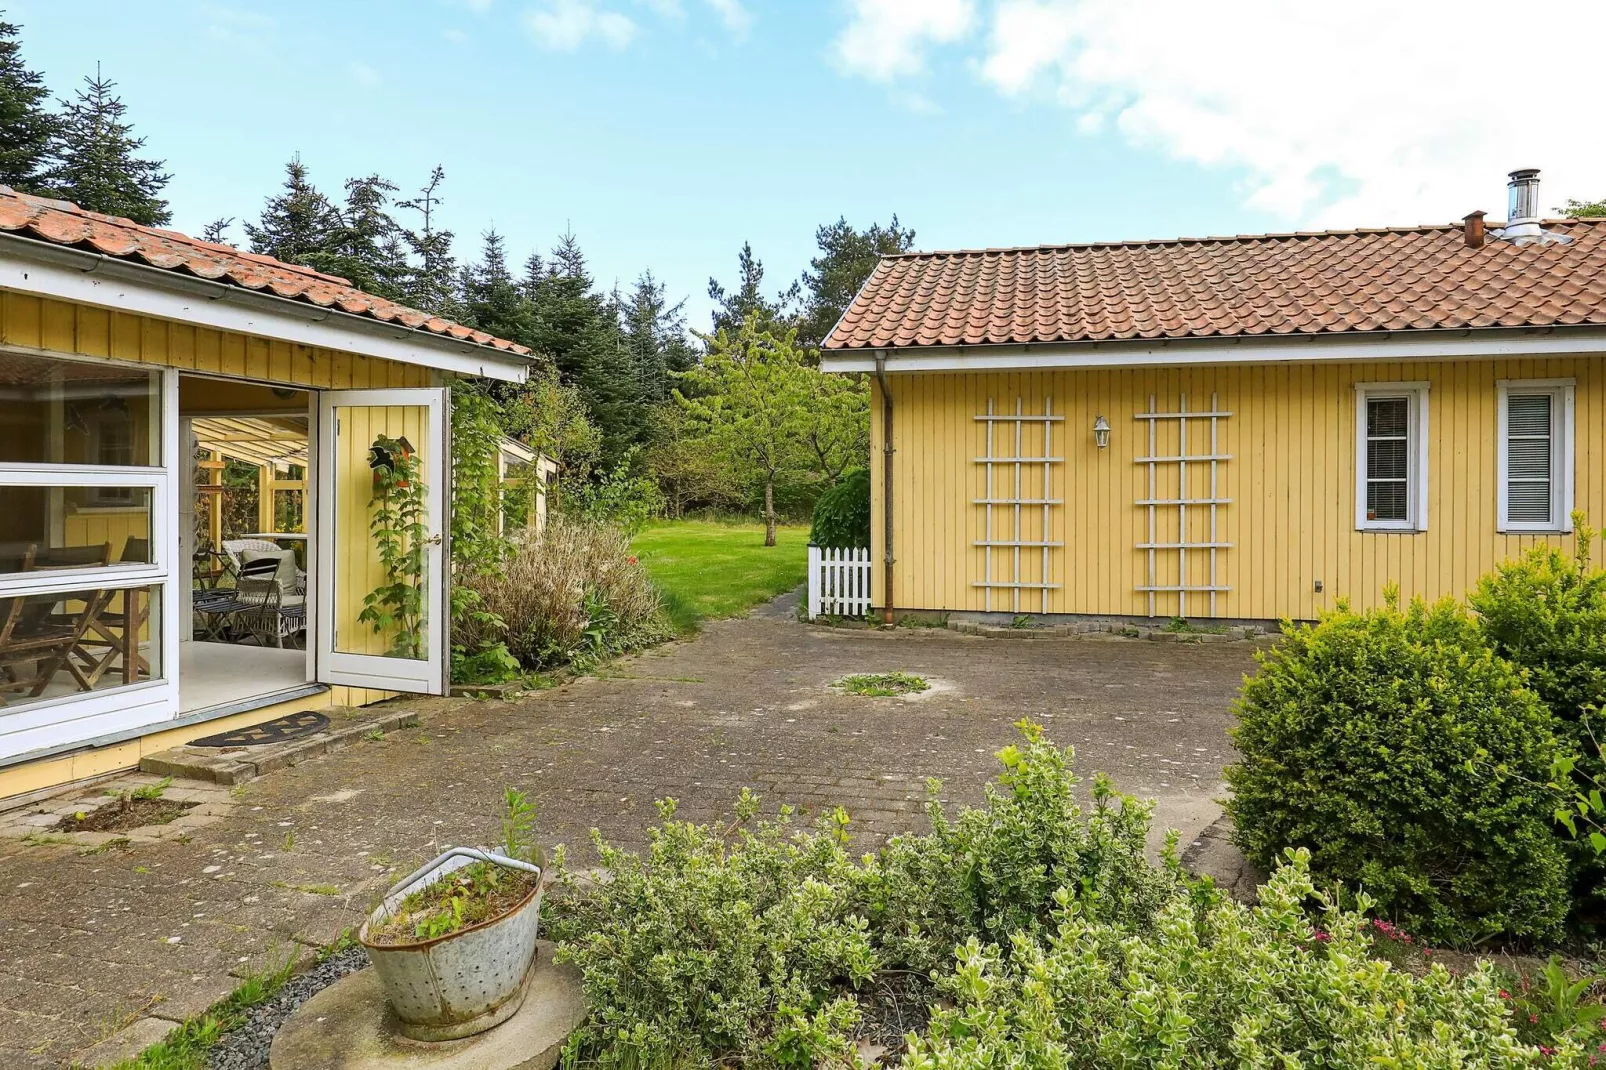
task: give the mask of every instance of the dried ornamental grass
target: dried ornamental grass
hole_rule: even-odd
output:
[[[554,516],[541,536],[521,544],[500,575],[468,577],[466,584],[479,595],[479,615],[458,625],[459,640],[472,653],[502,641],[525,668],[538,669],[574,660],[599,657],[639,648],[669,637],[673,633],[664,613],[661,595],[630,551],[627,536],[615,528],[575,518]]]

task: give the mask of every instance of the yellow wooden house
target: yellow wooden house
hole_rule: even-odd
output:
[[[1478,212],[1455,225],[900,255],[883,259],[825,343],[824,368],[872,377],[873,583],[882,610],[1136,618],[1309,619],[1342,599],[1373,606],[1391,583],[1406,597],[1462,596],[1485,571],[1538,543],[1568,545],[1573,509],[1606,521],[1606,220],[1541,220],[1536,170],[1512,173],[1510,222],[1489,225]]]
[[[457,376],[524,379],[527,349],[364,293],[340,278],[0,188],[0,798],[137,764],[143,754],[289,712],[369,702],[394,694],[444,691],[449,596],[448,383]],[[423,507],[417,616],[404,643],[396,631],[359,618],[367,597],[389,579],[370,531],[379,469],[396,458],[373,447],[389,442],[418,467],[414,495]],[[276,531],[270,507],[252,538],[219,548],[208,537],[214,469],[223,453],[258,459],[268,469],[267,501],[284,488],[297,492],[296,530]],[[263,581],[251,614],[227,612],[231,577],[245,570]]]

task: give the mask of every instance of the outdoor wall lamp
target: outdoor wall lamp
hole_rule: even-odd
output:
[[[1111,430],[1109,422],[1102,414],[1095,418],[1093,426],[1093,432],[1097,448],[1104,449],[1108,447],[1110,438]]]

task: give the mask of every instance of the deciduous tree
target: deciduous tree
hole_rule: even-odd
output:
[[[863,384],[847,377],[827,376],[811,366],[806,351],[798,346],[795,328],[779,336],[748,321],[737,333],[722,330],[709,340],[709,349],[701,364],[683,377],[696,391],[677,391],[677,397],[688,413],[693,433],[702,438],[711,454],[723,459],[763,489],[767,547],[775,545],[777,485],[792,478],[839,474],[849,464],[864,459],[859,444],[867,441],[867,395]]]

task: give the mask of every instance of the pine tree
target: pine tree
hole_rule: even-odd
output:
[[[41,193],[47,191],[44,174],[52,139],[56,131],[57,120],[46,108],[50,94],[41,75],[25,66],[20,54],[19,26],[0,20],[0,182],[22,192]]]
[[[405,288],[405,301],[415,308],[448,318],[459,318],[458,272],[452,249],[454,233],[436,226],[436,212],[442,202],[438,192],[444,181],[444,168],[437,165],[417,195],[398,206],[415,211],[421,224],[417,230],[403,229],[403,238],[407,247],[420,262],[410,273]]]
[[[492,229],[484,234],[481,260],[464,268],[462,282],[465,323],[502,338],[523,342],[530,337],[533,315],[530,302],[512,275],[508,266],[504,238]]]
[[[577,238],[571,233],[564,234],[545,266],[544,274],[533,285],[531,342],[536,350],[552,358],[563,381],[577,386],[602,437],[600,468],[608,472],[646,439],[648,414],[631,353],[619,324],[619,310],[603,295],[596,291]]]
[[[750,321],[760,332],[776,329],[789,318],[791,306],[800,298],[800,287],[795,283],[772,300],[765,298],[762,291],[764,272],[763,264],[753,253],[750,243],[744,242],[738,257],[740,282],[734,292],[729,292],[716,280],[710,277],[707,294],[718,306],[713,314],[713,334],[723,329],[735,334]]]
[[[257,224],[245,223],[251,251],[289,263],[318,267],[313,261],[332,253],[339,223],[334,207],[325,196],[312,185],[298,154],[286,164],[286,176],[281,194],[268,198]]]
[[[656,279],[649,270],[641,275],[628,299],[615,296],[615,304],[619,306],[626,342],[633,359],[644,400],[661,403],[670,397],[673,389],[673,374],[688,371],[696,363],[696,352],[686,336],[684,309],[684,300],[673,305],[668,304],[665,285]]]
[[[398,189],[394,184],[376,174],[346,180],[344,205],[334,212],[335,224],[328,251],[310,262],[320,270],[346,278],[366,292],[394,300],[403,299],[409,272],[401,229],[387,211],[391,195]]]
[[[236,220],[232,217],[220,217],[206,224],[203,229],[202,240],[216,244],[232,245],[228,238],[227,233]]]
[[[51,149],[52,165],[44,180],[51,193],[89,210],[127,218],[139,224],[158,226],[167,224],[172,216],[167,202],[159,195],[171,178],[162,161],[139,158],[136,154],[146,141],[133,135],[131,124],[126,121],[126,105],[112,93],[116,83],[102,77],[98,67],[95,77],[85,77],[85,86],[72,101],[62,101],[62,112]]]
[[[819,226],[815,234],[820,254],[811,260],[810,269],[803,274],[801,287],[805,295],[803,312],[799,324],[799,342],[816,350],[851,302],[882,256],[905,252],[914,246],[915,232],[902,227],[895,213],[886,227],[874,223],[861,233],[840,217],[837,223]]]

